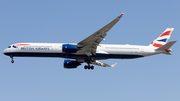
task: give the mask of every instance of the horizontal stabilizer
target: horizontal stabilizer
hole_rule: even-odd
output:
[[[177,42],[178,41],[173,41],[169,42],[166,44],[157,49],[158,50],[165,50],[170,48],[173,44]]]
[[[171,55],[171,53],[167,52],[162,53],[166,55]]]

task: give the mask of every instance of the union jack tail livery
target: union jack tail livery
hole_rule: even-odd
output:
[[[150,46],[157,48],[158,48],[166,44],[168,41],[174,29],[175,28],[167,28],[162,34],[149,45]]]

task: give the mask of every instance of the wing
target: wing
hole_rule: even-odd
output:
[[[92,64],[104,67],[114,67],[117,63],[112,64],[114,65],[109,65],[105,63],[100,62],[96,60],[96,61],[90,63]]]
[[[85,39],[78,43],[78,46],[82,48],[78,51],[77,50],[77,54],[87,54],[88,56],[92,55],[96,55],[96,51],[97,47],[101,41],[102,41],[107,34],[106,33],[117,23],[124,14],[123,12],[122,14],[121,14],[108,24],[91,35]]]

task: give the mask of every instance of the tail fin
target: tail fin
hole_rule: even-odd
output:
[[[168,41],[174,29],[175,28],[167,28],[159,37],[152,42],[149,46],[153,47],[158,48],[166,44]]]

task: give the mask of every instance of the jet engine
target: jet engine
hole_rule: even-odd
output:
[[[64,68],[70,69],[74,68],[78,68],[76,67],[82,64],[78,62],[73,60],[64,60]]]
[[[62,51],[65,53],[76,53],[76,52],[78,49],[76,45],[68,44],[63,44],[62,47]]]

